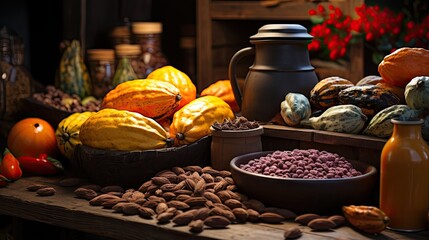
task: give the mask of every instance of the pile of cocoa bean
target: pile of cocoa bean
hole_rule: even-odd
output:
[[[115,212],[127,215],[137,215],[146,219],[155,219],[161,224],[172,222],[177,226],[188,225],[191,232],[201,232],[205,228],[225,228],[230,224],[248,222],[279,223],[287,219],[292,220],[297,216],[290,210],[265,206],[261,201],[254,199],[249,199],[246,195],[239,193],[230,172],[225,170],[216,170],[209,166],[205,167],[195,166],[188,166],[184,167],[174,167],[168,170],[163,170],[144,183],[137,189],[123,189],[119,186],[107,186],[102,188],[96,185],[79,186],[74,192],[78,197],[88,200],[91,206],[101,206],[106,209],[111,209]]]
[[[82,103],[82,99],[77,95],[74,94],[72,95],[66,93],[52,85],[47,85],[44,91],[42,92],[33,93],[32,96],[33,99],[45,105],[53,107],[57,109],[69,112],[99,111],[101,105],[101,101],[97,99],[94,99],[84,104]]]
[[[212,124],[212,127],[217,130],[246,130],[258,128],[260,126],[258,122],[256,121],[250,121],[246,118],[243,116],[239,116],[234,119],[230,120],[231,119],[226,119],[222,122],[217,122],[217,121]]]

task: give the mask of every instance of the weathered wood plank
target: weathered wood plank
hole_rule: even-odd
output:
[[[74,189],[57,186],[58,178],[25,177],[0,189],[0,213],[21,218],[73,229],[115,239],[127,240],[148,239],[251,239],[283,239],[283,232],[285,228],[296,226],[300,228],[303,233],[302,239],[420,239],[428,239],[429,231],[414,233],[398,233],[386,230],[378,236],[366,235],[356,231],[347,226],[327,232],[315,232],[305,226],[300,226],[292,221],[288,221],[281,224],[269,224],[257,223],[233,224],[222,230],[205,229],[201,234],[191,234],[186,226],[177,227],[170,223],[161,225],[152,220],[143,219],[138,216],[125,216],[100,207],[90,206],[86,200],[76,198],[73,192]],[[25,190],[28,185],[35,182],[54,186],[58,192],[52,197],[38,197],[35,193]]]

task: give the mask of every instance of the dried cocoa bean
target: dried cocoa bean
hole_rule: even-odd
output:
[[[152,183],[152,180],[150,180],[145,182],[138,188],[138,192],[139,191],[143,193],[147,192],[150,185],[151,187]]]
[[[229,199],[225,201],[224,204],[230,208],[230,209],[239,208],[246,208],[239,200],[233,199]]]
[[[172,220],[175,224],[180,226],[189,224],[192,221],[197,210],[191,210],[182,213],[175,216],[174,217]]]
[[[144,218],[149,219],[156,215],[155,211],[153,209],[145,207],[140,207],[139,210],[139,216],[143,217]]]
[[[248,211],[247,213],[246,209],[242,208],[234,208],[232,211],[236,218],[237,223],[238,222],[242,222],[240,223],[246,222],[249,216]]]
[[[260,217],[260,220],[266,223],[279,223],[285,220],[285,218],[279,214],[275,213],[267,212],[260,214],[259,219]]]
[[[105,202],[111,199],[120,199],[120,197],[114,195],[108,194],[102,194],[92,198],[89,202],[89,204],[92,206],[100,206]]]
[[[204,221],[199,219],[191,221],[188,225],[190,231],[195,233],[199,233],[203,231],[204,225]]]
[[[194,180],[190,178],[188,178],[185,180],[186,186],[186,188],[191,191],[193,192],[196,184]]]
[[[306,225],[309,227],[314,230],[322,231],[327,230],[329,230],[337,226],[336,225],[332,220],[325,218],[317,218],[312,220]]]
[[[295,227],[292,227],[285,229],[284,234],[284,239],[294,239],[298,238],[302,236],[302,232],[299,228]]]
[[[190,165],[192,166],[187,166],[182,168],[186,171],[201,173],[202,173],[202,168],[200,166],[194,165]]]
[[[184,174],[185,172],[185,170],[183,168],[179,167],[173,167],[171,170],[177,175]]]
[[[141,206],[135,203],[129,202],[128,203],[124,203],[122,206],[122,210],[123,214],[128,215],[135,215],[139,214],[139,209]]]
[[[222,203],[221,199],[215,194],[214,193],[208,192],[207,191],[203,193],[203,197],[204,197],[208,200],[212,201],[214,203]]]
[[[194,196],[202,196],[205,190],[205,187],[206,183],[204,179],[202,178],[196,182],[194,190]]]
[[[224,228],[230,224],[231,222],[226,217],[220,216],[210,216],[204,220],[204,224],[209,227],[217,229]]]
[[[156,220],[157,218],[158,223],[163,224],[168,222],[173,218],[174,214],[170,212],[166,212],[162,213],[158,215],[157,214]]]
[[[217,182],[215,186],[213,188],[215,192],[218,192],[222,190],[226,189],[226,188],[228,184],[226,181],[222,180],[218,182]]]
[[[250,208],[246,210],[248,214],[248,221],[253,222],[258,222],[259,220],[260,215],[259,212],[253,209],[250,209]]]
[[[113,192],[124,192],[124,191],[123,187],[116,185],[109,185],[111,186],[106,186],[101,188],[100,190],[102,193]]]
[[[306,213],[308,214],[303,214],[298,216],[295,218],[295,222],[299,223],[303,225],[307,225],[311,220],[316,219],[321,217],[320,215],[311,213]]]
[[[163,193],[162,193],[161,197],[165,199],[167,201],[169,201],[175,198],[177,196],[172,192],[165,192]]]
[[[198,209],[196,213],[195,214],[193,219],[195,220],[199,219],[203,220],[209,216],[210,215],[210,211],[211,211],[209,208],[205,207]]]
[[[169,207],[173,207],[179,210],[183,210],[191,208],[190,207],[189,205],[183,202],[175,200],[170,200],[172,201],[167,202],[167,204]]]
[[[76,188],[74,192],[77,197],[82,198],[88,200],[90,200],[98,196],[97,192],[91,189],[81,188]]]
[[[101,203],[101,205],[103,208],[110,209],[117,204],[121,202],[128,202],[125,199],[121,198],[110,198],[112,199],[108,199]]]
[[[171,182],[165,177],[157,176],[159,177],[154,177],[151,179],[154,184],[161,186],[165,184],[170,184]]]
[[[59,181],[59,185],[63,187],[71,187],[78,186],[82,181],[82,179],[73,177],[69,177],[71,178],[66,178]]]
[[[232,222],[236,220],[235,216],[232,211],[223,209],[218,207],[215,207],[211,209],[210,214],[211,215],[223,216],[227,218],[228,220]]]
[[[204,179],[206,183],[210,183],[214,182],[214,178],[209,174],[208,173],[204,173],[201,175],[202,176],[200,177]]]
[[[26,187],[26,188],[28,191],[35,192],[40,189],[49,187],[49,186],[42,184],[31,184]]]
[[[168,209],[168,207],[166,203],[160,203],[156,206],[155,211],[157,214],[160,214],[164,212]]]
[[[180,194],[182,195],[178,195],[175,199],[175,200],[184,202],[185,201],[190,198],[192,197],[190,195]]]
[[[41,188],[36,191],[36,194],[40,196],[51,196],[55,194],[56,192],[56,190],[52,187],[48,187],[44,188]]]
[[[336,226],[334,227],[337,228],[343,225],[345,221],[345,217],[344,217],[340,215],[332,215],[334,216],[330,216],[328,219],[334,222]]]
[[[203,197],[191,197],[187,199],[183,202],[189,205],[190,207],[199,206],[204,206],[206,201],[207,201],[207,199]]]

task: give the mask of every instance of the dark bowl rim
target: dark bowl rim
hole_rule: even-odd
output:
[[[363,179],[371,176],[377,174],[377,169],[373,166],[369,164],[360,161],[345,159],[349,162],[354,166],[357,164],[361,164],[366,170],[365,172],[358,176],[349,177],[345,178],[318,179],[312,179],[290,178],[286,178],[274,176],[269,176],[261,174],[249,172],[238,167],[236,164],[237,161],[248,156],[254,155],[259,157],[267,155],[276,151],[284,151],[282,150],[276,150],[272,151],[255,152],[242,155],[234,157],[230,162],[230,168],[242,174],[264,179],[276,181],[282,181],[287,180],[285,181],[300,182],[312,182],[316,183],[323,182],[329,183],[349,181],[353,181]],[[255,158],[247,160],[247,162],[254,159]]]

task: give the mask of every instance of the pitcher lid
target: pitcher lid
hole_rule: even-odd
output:
[[[258,29],[258,33],[250,37],[250,40],[267,40],[271,39],[294,40],[310,40],[314,37],[307,33],[307,29],[303,26],[298,24],[267,24]]]

